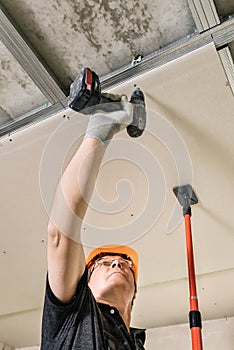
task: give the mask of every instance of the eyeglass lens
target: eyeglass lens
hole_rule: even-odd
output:
[[[130,260],[120,259],[112,259],[105,258],[101,259],[96,262],[98,266],[99,265],[106,266],[110,266],[115,267],[113,266],[120,265],[122,267],[132,267],[132,262]]]

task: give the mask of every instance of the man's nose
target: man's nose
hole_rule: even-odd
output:
[[[116,260],[114,260],[111,265],[112,268],[118,267],[121,268],[122,266],[120,261]]]

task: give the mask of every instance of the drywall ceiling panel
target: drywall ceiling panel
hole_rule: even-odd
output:
[[[172,187],[191,180],[194,185],[201,202],[194,210],[199,212],[202,223],[207,221],[211,225],[208,231],[199,226],[200,219],[193,218],[200,239],[206,239],[198,252],[198,261],[206,260],[205,264],[198,265],[198,273],[205,273],[216,271],[220,263],[223,268],[230,268],[233,263],[233,258],[229,244],[232,246],[233,235],[229,232],[233,226],[231,210],[232,206],[232,197],[229,189],[234,187],[232,173],[234,155],[233,138],[234,99],[218,55],[212,43],[202,48],[133,80],[111,91],[121,91],[129,95],[135,84],[139,85],[145,93],[149,110],[148,128],[149,134],[145,133],[142,141],[153,151],[157,161],[163,162],[164,175],[168,190],[167,195],[169,200],[163,209],[163,213],[147,234],[135,242],[138,249],[144,241],[148,241],[150,254],[147,258],[142,259],[143,269],[142,281],[143,285],[153,283],[151,269],[153,259],[155,259],[156,274],[159,280],[172,279],[171,273],[179,279],[184,272],[177,267],[171,268],[164,253],[167,247],[176,255],[176,260],[182,269],[183,247],[179,245],[177,234],[181,235],[181,227],[168,239],[161,233],[166,231],[169,219],[165,214],[171,215],[170,202],[173,198]],[[185,144],[183,162],[177,164],[177,169],[173,168],[173,162],[176,155],[173,151],[180,139],[177,135],[176,130]],[[210,247],[210,239],[219,244],[223,252],[227,249],[230,253],[218,255]],[[220,199],[220,194],[217,190],[219,183],[219,179],[222,175],[225,179],[220,189],[228,202],[227,208]],[[171,140],[163,139],[167,120],[171,123]],[[218,226],[229,241],[227,247],[220,238],[220,230],[215,231]],[[157,234],[158,249],[155,255],[154,246],[149,244]],[[161,172],[160,169],[155,177],[157,181],[161,180]],[[156,206],[160,196],[156,196],[154,206]],[[160,268],[159,262],[163,263],[164,269]],[[173,252],[173,246],[178,246],[177,250]],[[153,162],[149,171],[153,172]],[[207,183],[207,177],[209,179],[210,189]],[[166,149],[170,154],[166,154]],[[156,193],[161,195],[161,191]],[[228,211],[230,215],[225,215]],[[225,219],[221,219],[224,214]]]
[[[184,279],[169,281],[166,283],[156,283],[148,286],[140,287],[133,311],[133,326],[151,328],[180,324],[188,322],[189,300],[189,293],[188,282],[185,277]],[[199,306],[203,320],[206,320],[232,317],[234,313],[234,306],[232,302],[234,290],[233,277],[234,279],[234,268],[226,271],[220,271],[216,273],[199,276],[197,276],[197,289]],[[152,265],[151,273],[157,273]],[[147,317],[145,318],[146,313]]]
[[[39,1],[25,0],[20,1],[14,0],[2,0],[2,3],[25,35],[66,88],[69,86],[83,66],[90,66],[101,75],[108,73],[127,64],[131,63],[133,55],[137,52],[141,52],[146,55],[180,39],[194,32],[195,26],[186,0],[159,0],[151,2],[146,0],[114,1],[97,1],[68,0],[64,1],[58,0],[47,1],[43,0]]]
[[[39,345],[40,341],[40,332],[41,312],[41,308],[38,310],[30,310],[24,314],[24,312],[18,313],[4,317],[4,319],[0,318],[0,338],[3,339],[5,344],[11,344],[11,346],[15,348],[19,348],[34,345]],[[12,325],[14,325],[14,329],[12,329]],[[8,331],[11,329],[13,331]]]
[[[1,279],[5,281],[5,285],[1,292],[4,299],[8,299],[10,303],[7,305],[5,302],[0,304],[0,310],[1,314],[10,314],[37,307],[41,305],[45,278],[44,273],[46,270],[46,256],[45,252],[48,215],[41,199],[40,188],[39,184],[40,180],[40,173],[41,159],[44,148],[52,130],[56,129],[59,122],[64,119],[61,114],[61,118],[52,118],[48,120],[46,124],[38,124],[6,139],[1,145],[1,180],[5,179],[1,184],[1,195],[7,199],[1,209],[1,220],[7,221],[9,225],[2,227],[4,234],[1,235],[1,263],[6,266],[1,271]],[[11,216],[11,203],[14,203],[14,214]],[[18,198],[22,198],[21,202]],[[20,277],[17,281],[17,276]]]
[[[233,136],[234,100],[218,55],[213,44],[209,44],[176,60],[116,87],[113,92],[126,93],[129,97],[136,83],[145,92],[147,108],[147,129],[140,139],[130,139],[123,130],[108,148],[92,203],[99,212],[97,225],[95,210],[90,209],[82,228],[86,253],[91,245],[105,239],[130,243],[140,254],[139,294],[134,310],[133,325],[151,327],[176,323],[186,322],[188,310],[188,298],[185,245],[182,212],[171,189],[179,184],[192,183],[199,199],[199,204],[194,206],[192,219],[199,297],[203,318],[207,319],[234,315],[233,305],[234,285],[233,271],[234,267],[233,248],[234,243],[232,209],[234,183],[232,174],[234,153]],[[28,337],[22,332],[15,332],[16,324],[14,313],[21,324],[30,333],[28,322],[30,314],[42,307],[46,270],[46,230],[51,199],[59,174],[73,150],[74,142],[82,136],[87,124],[88,118],[72,111],[67,111],[1,140],[1,199],[4,204],[1,209],[1,297],[0,340],[15,345],[35,345],[40,341],[39,334],[32,323],[34,337]],[[103,236],[99,235],[102,225],[106,225]],[[111,204],[111,214],[108,208]]]
[[[1,42],[0,44],[0,87],[1,95],[0,120],[1,124],[12,121],[14,119],[43,105],[47,103],[47,100],[30,78],[11,54],[5,47]]]

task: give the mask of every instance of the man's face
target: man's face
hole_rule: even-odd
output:
[[[131,262],[129,262],[120,256],[118,255],[106,255],[98,260],[90,267],[91,271],[91,276],[89,282],[89,286],[93,293],[95,298],[101,298],[106,299],[113,291],[117,291],[120,293],[126,293],[126,297],[129,297],[130,302],[135,296],[135,291],[134,276],[133,272],[131,268]]]

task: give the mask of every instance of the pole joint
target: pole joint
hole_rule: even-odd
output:
[[[189,312],[189,319],[190,325],[190,329],[194,327],[197,327],[201,329],[202,327],[201,315],[199,311],[197,310],[193,310]]]

